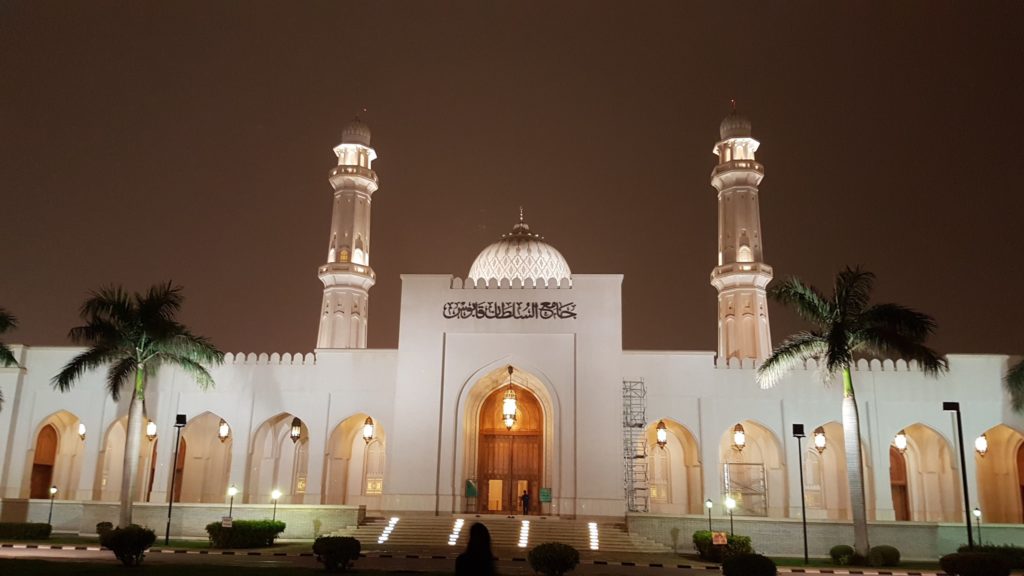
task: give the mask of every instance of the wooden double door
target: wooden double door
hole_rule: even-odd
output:
[[[521,387],[517,387],[517,418],[511,429],[507,429],[501,418],[502,400],[506,390],[504,386],[490,395],[484,403],[481,411],[478,444],[477,474],[479,491],[477,502],[477,512],[497,514],[522,514],[522,496],[525,490],[530,496],[530,514],[537,514],[540,510],[539,494],[543,479],[544,445],[542,408],[534,395]]]

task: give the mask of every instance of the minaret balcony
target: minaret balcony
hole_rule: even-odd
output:
[[[764,173],[763,165],[753,160],[734,160],[721,163],[715,166],[712,172],[712,176],[716,176],[727,172],[736,171],[755,171],[761,174]]]
[[[375,281],[375,274],[370,266],[358,264],[350,262],[335,262],[322,265],[318,268],[318,275],[325,286],[334,285],[347,284],[348,282],[342,280],[343,278],[358,279],[357,283],[360,284],[368,283],[368,286],[372,286]]]
[[[337,178],[352,177],[360,177],[371,181],[376,184],[378,180],[376,173],[371,169],[356,165],[340,165],[333,168],[330,172],[329,176],[332,182]]]
[[[764,289],[773,277],[773,268],[766,264],[758,262],[735,262],[716,267],[711,274],[711,284],[720,289],[731,287],[756,286]]]

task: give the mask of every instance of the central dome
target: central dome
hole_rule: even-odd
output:
[[[566,261],[559,251],[545,242],[542,236],[531,232],[520,212],[520,219],[511,232],[502,236],[500,240],[486,247],[477,257],[471,267],[468,277],[476,281],[487,281],[492,278],[524,281],[528,279],[556,279],[571,278],[571,271]]]

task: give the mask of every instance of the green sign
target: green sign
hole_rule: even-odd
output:
[[[547,487],[540,488],[539,498],[541,503],[551,503],[551,488]]]
[[[467,479],[465,489],[465,496],[468,498],[474,498],[478,497],[478,490],[477,486],[476,481],[471,479]]]

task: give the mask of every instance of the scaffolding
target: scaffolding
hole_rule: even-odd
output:
[[[647,512],[649,508],[649,492],[647,450],[645,433],[646,419],[646,388],[643,380],[635,381],[624,380],[622,392],[623,402],[623,434],[624,484],[627,508],[628,512]]]

